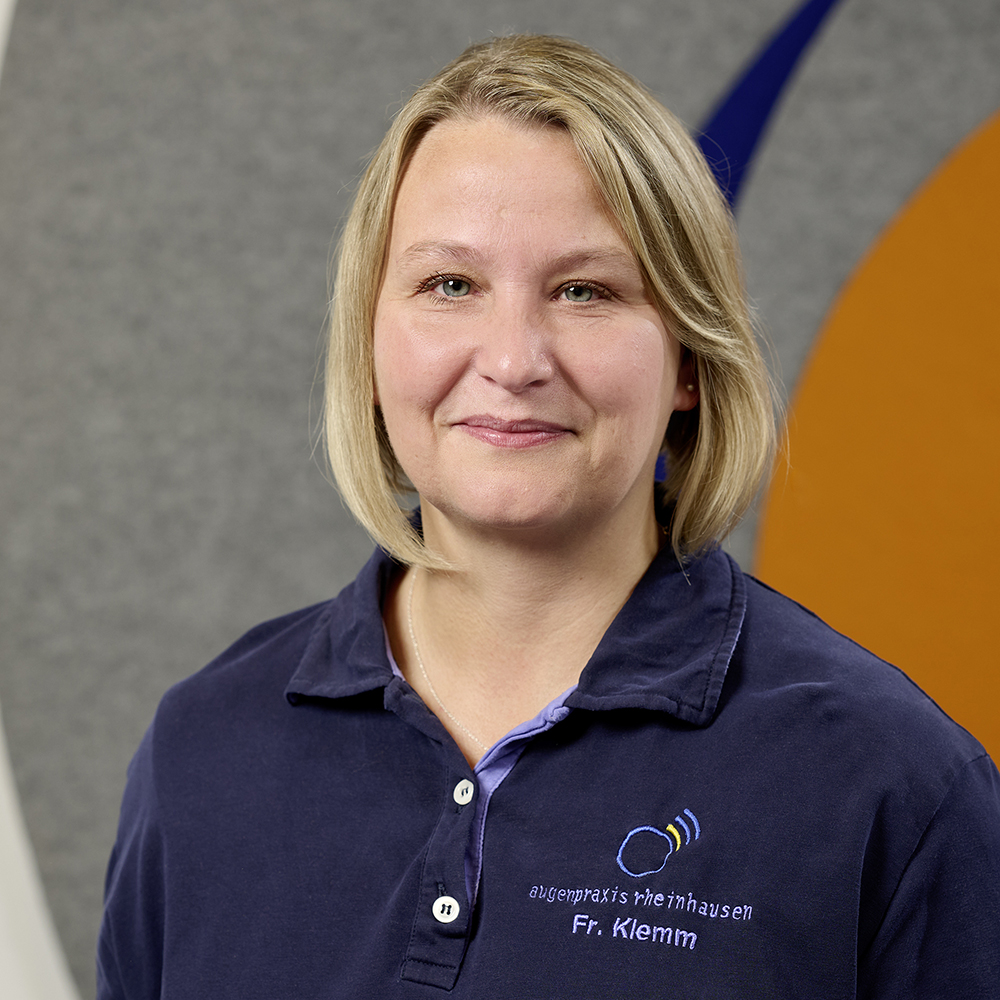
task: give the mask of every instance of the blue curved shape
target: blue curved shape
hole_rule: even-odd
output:
[[[691,833],[690,829],[683,819],[679,815],[675,817],[675,822],[679,824],[684,831],[686,839],[685,840],[685,844],[689,844],[691,840]]]
[[[616,860],[621,870],[632,877],[640,878],[662,871],[674,850],[674,841],[666,832],[651,826],[641,826],[632,830],[627,834],[619,848]],[[622,855],[628,843],[635,835],[646,831],[650,832],[668,841],[669,848],[663,862],[659,868],[639,873],[632,872],[625,864],[622,859]]]
[[[702,129],[699,144],[731,207],[735,208],[747,172],[769,120],[797,64],[827,16],[840,0],[807,0],[788,19],[753,60],[717,105]]]
[[[717,104],[696,140],[731,208],[735,211],[747,172],[772,114],[793,71],[827,16],[840,0],[806,0],[760,51]],[[664,482],[667,476],[666,459],[662,454],[657,459],[654,475],[656,482]]]
[[[700,839],[700,826],[696,817],[690,809],[686,808],[685,807],[684,812],[692,821],[695,829],[695,839]]]

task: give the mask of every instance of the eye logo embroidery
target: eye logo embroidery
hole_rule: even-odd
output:
[[[631,877],[640,878],[662,871],[671,855],[700,837],[700,826],[696,817],[689,809],[685,808],[682,815],[678,815],[663,829],[646,825],[634,828],[626,835],[619,848],[616,859],[619,868]],[[662,855],[663,859],[659,866],[639,871],[633,870],[655,862]],[[664,841],[667,846],[664,854]]]

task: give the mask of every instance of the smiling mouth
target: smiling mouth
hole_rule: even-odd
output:
[[[506,420],[486,415],[474,415],[455,422],[454,427],[483,442],[497,447],[510,448],[530,448],[558,440],[572,433],[566,427],[545,421],[533,420]]]

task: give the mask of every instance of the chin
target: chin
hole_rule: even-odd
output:
[[[464,524],[474,528],[503,531],[535,531],[556,527],[573,519],[572,504],[565,495],[538,495],[531,489],[494,489],[483,494],[443,499],[438,503],[432,498],[426,498],[446,520],[453,524]]]

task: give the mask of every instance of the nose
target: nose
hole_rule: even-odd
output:
[[[483,331],[483,338],[476,355],[476,372],[511,393],[520,393],[531,387],[543,385],[552,378],[554,367],[550,352],[550,347],[542,319],[526,309],[497,307]]]

